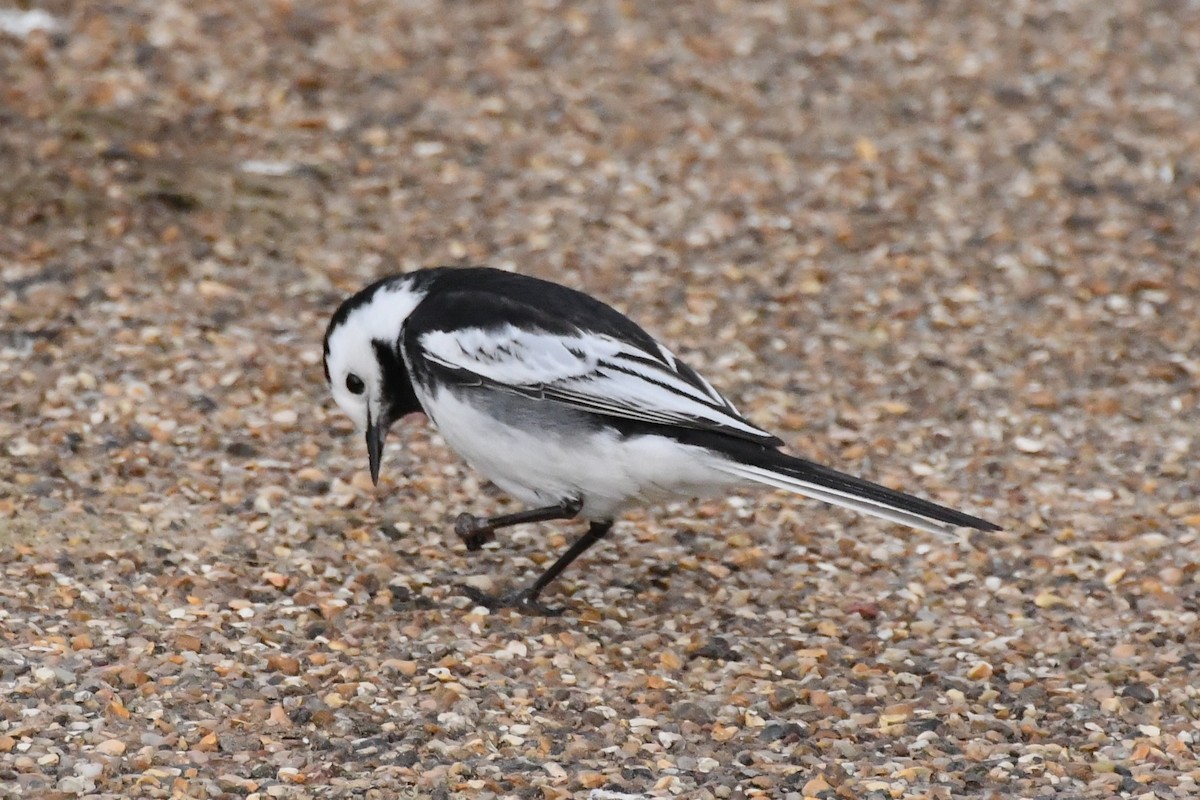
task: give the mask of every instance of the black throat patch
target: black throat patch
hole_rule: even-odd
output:
[[[381,340],[373,340],[372,344],[377,362],[380,366],[383,383],[383,396],[387,406],[385,423],[389,424],[411,413],[424,411],[412,386],[411,378],[400,354],[394,347]]]

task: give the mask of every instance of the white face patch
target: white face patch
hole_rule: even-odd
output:
[[[382,375],[369,340],[364,345],[345,349],[334,349],[332,342],[328,363],[331,392],[336,403],[362,433],[368,425],[368,403],[373,408],[377,408],[381,399],[382,385]],[[350,388],[357,388],[356,380],[364,386],[361,393],[355,394]]]
[[[329,373],[331,392],[336,403],[361,432],[368,426],[368,414],[375,415],[383,405],[383,376],[373,343],[379,341],[395,345],[405,322],[426,293],[413,291],[405,281],[378,290],[369,301],[353,310],[329,336],[326,364]],[[360,393],[354,393],[359,380],[364,390]]]

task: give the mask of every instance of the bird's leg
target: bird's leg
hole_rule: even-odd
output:
[[[578,557],[607,534],[613,525],[612,521],[597,522],[593,521],[586,532],[527,589],[508,592],[502,595],[490,595],[472,587],[463,587],[464,593],[477,603],[491,609],[502,608],[513,608],[547,616],[556,616],[562,613],[562,609],[549,607],[542,604],[539,599],[541,592],[552,582]]]
[[[552,506],[526,510],[511,514],[485,518],[464,512],[455,519],[455,532],[464,542],[470,551],[479,550],[485,544],[494,540],[494,532],[498,529],[524,523],[548,521],[575,518],[583,506],[582,500],[578,498],[571,498]]]

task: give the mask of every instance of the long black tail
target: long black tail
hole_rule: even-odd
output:
[[[933,533],[951,533],[954,527],[967,527],[987,531],[1001,530],[1000,526],[977,517],[852,476],[807,460],[791,456],[773,449],[740,442],[734,444],[726,439],[719,451],[728,459],[717,468],[739,478],[795,492],[816,499]]]

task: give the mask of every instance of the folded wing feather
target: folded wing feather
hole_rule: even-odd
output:
[[[767,444],[777,442],[776,438],[745,420],[713,387],[664,348],[651,352],[612,336],[582,331],[569,335],[540,332],[508,325],[497,328],[467,328],[426,332],[418,338],[424,359],[458,373],[470,373],[493,387],[562,402],[597,414],[651,423],[676,424],[724,432]]]

